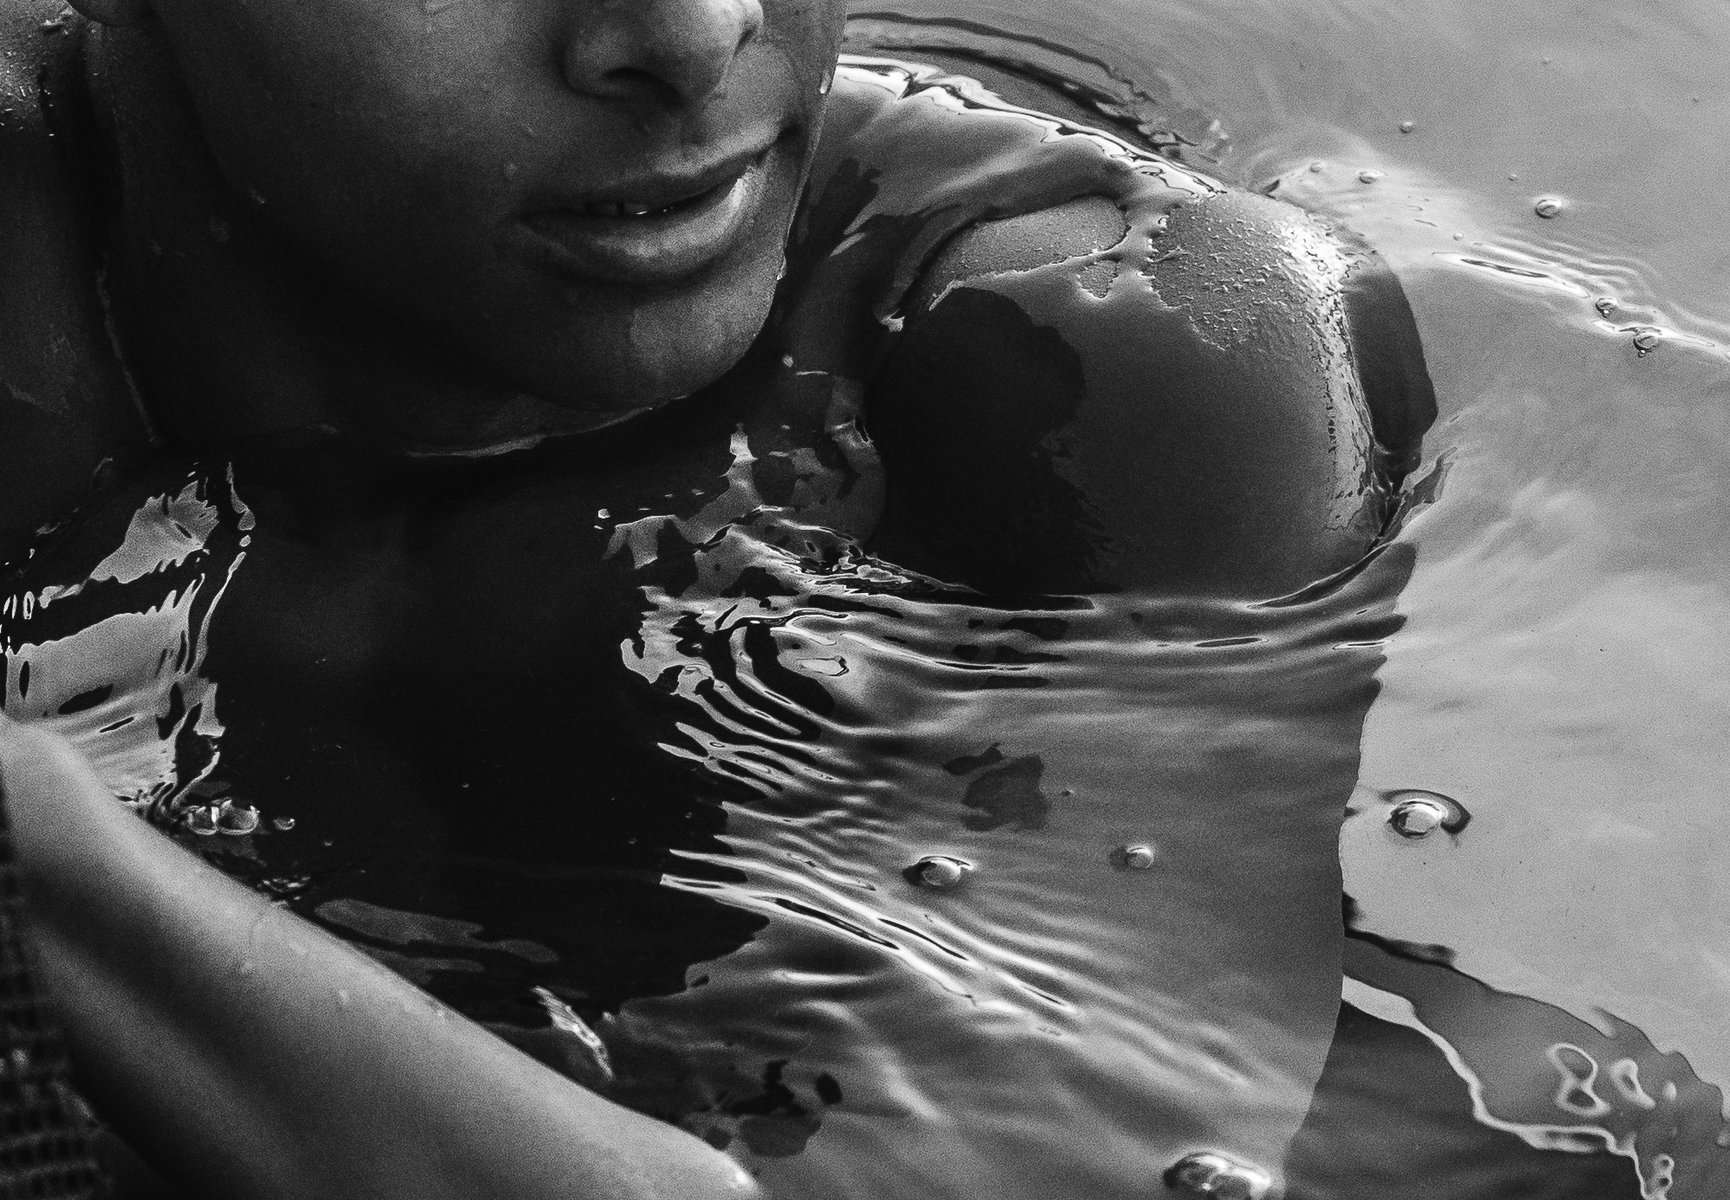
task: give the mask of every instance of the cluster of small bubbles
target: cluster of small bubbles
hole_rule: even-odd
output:
[[[1537,197],[1533,204],[1533,209],[1537,216],[1544,219],[1554,219],[1563,213],[1566,204],[1561,198],[1552,196]]]
[[[1213,1200],[1266,1200],[1272,1190],[1272,1180],[1267,1172],[1216,1153],[1200,1152],[1186,1155],[1165,1172],[1163,1179],[1166,1187]]]
[[[1403,134],[1410,134],[1415,130],[1416,126],[1415,122],[1410,120],[1405,120],[1399,126],[1399,131]]]
[[[1607,295],[1601,295],[1594,300],[1594,307],[1600,316],[1608,318],[1618,306],[1618,302],[1615,297]]]
[[[1111,860],[1114,866],[1127,870],[1148,870],[1155,864],[1157,852],[1154,846],[1148,843],[1129,843],[1115,848],[1111,854]]]
[[[1470,822],[1470,814],[1458,801],[1436,792],[1417,790],[1403,790],[1386,794],[1385,799],[1393,804],[1386,821],[1394,832],[1407,839],[1422,839],[1438,829],[1453,835],[1460,833]]]
[[[1359,171],[1357,177],[1360,182],[1366,184],[1373,184],[1382,179],[1384,173],[1378,170],[1367,168]]]
[[[903,877],[912,885],[932,890],[948,890],[958,887],[972,869],[972,865],[956,858],[942,855],[928,855],[922,857],[903,871]]]
[[[1675,1161],[1671,1155],[1661,1153],[1655,1156],[1651,1170],[1651,1177],[1648,1181],[1648,1189],[1647,1194],[1661,1197],[1666,1195],[1674,1183]]]
[[[1660,329],[1650,326],[1643,326],[1636,330],[1633,337],[1633,344],[1639,357],[1643,357],[1657,349],[1663,340],[1663,334]]]

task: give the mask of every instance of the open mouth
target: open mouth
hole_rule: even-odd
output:
[[[602,219],[633,218],[669,215],[685,210],[711,197],[717,189],[711,188],[698,194],[682,199],[660,204],[633,201],[592,203],[575,206],[570,210],[580,216]]]
[[[510,238],[528,258],[560,275],[599,281],[644,284],[671,282],[693,274],[732,252],[747,235],[762,205],[778,152],[773,146],[749,157],[742,157],[693,179],[648,181],[637,196],[571,202],[534,211],[518,219]]]

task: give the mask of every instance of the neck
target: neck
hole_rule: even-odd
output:
[[[444,346],[443,341],[356,294],[269,220],[265,207],[225,179],[205,144],[190,98],[153,23],[119,32],[93,28],[86,74],[112,166],[109,211],[111,282],[121,335],[158,427],[174,440],[195,442],[257,436],[316,426],[347,430],[409,454],[483,453],[614,424],[632,414],[574,409],[540,400],[488,375]]]

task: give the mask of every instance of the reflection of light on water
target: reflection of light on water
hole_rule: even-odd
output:
[[[643,622],[621,650],[636,675],[680,702],[668,750],[759,793],[729,813],[726,855],[680,854],[682,860],[737,871],[736,881],[670,871],[663,883],[759,914],[770,923],[744,951],[702,966],[703,985],[678,996],[630,1002],[603,1037],[676,1029],[693,1040],[693,1060],[796,1039],[803,1068],[839,1079],[847,1101],[823,1116],[822,1134],[765,1176],[771,1185],[844,1196],[904,1193],[911,1170],[936,1194],[1129,1196],[1197,1143],[1228,1147],[1245,1161],[1276,1165],[1306,1109],[1338,1007],[1335,815],[1348,791],[1364,685],[1388,630],[1389,573],[1373,569],[1308,603],[1258,608],[1120,596],[1007,607],[897,570],[754,501],[743,471],[713,504],[743,516],[694,547],[694,581],[676,593],[646,585]],[[887,1111],[921,1113],[918,1124],[879,1122]]]
[[[211,773],[222,728],[215,711],[215,687],[204,675],[210,617],[245,556],[255,518],[225,477],[196,472],[178,489],[155,496],[135,511],[118,545],[79,581],[11,593],[0,607],[0,649],[4,654],[6,712],[15,719],[44,723],[77,744],[115,794],[165,817],[187,791]],[[229,803],[227,816],[216,803],[197,810],[203,832],[251,833],[257,814]]]

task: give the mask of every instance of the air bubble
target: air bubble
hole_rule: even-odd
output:
[[[1319,160],[1315,160],[1309,164],[1308,169],[1310,173],[1322,173],[1326,168],[1326,162]]]
[[[1594,302],[1594,307],[1601,317],[1609,317],[1618,306],[1617,298],[1607,295],[1603,295],[1596,298]]]
[[[1647,326],[1636,330],[1633,337],[1633,343],[1638,355],[1643,357],[1657,349],[1663,340],[1663,334],[1661,330],[1655,327]]]
[[[1387,818],[1388,825],[1399,835],[1408,839],[1424,838],[1438,829],[1455,836],[1470,823],[1470,814],[1459,802],[1439,793],[1420,790],[1401,790],[1384,794],[1384,798],[1393,806]]]
[[[1537,216],[1544,219],[1553,219],[1561,215],[1566,207],[1565,203],[1561,198],[1552,196],[1544,196],[1538,198],[1534,201],[1533,208]]]
[[[1384,173],[1378,170],[1372,169],[1359,170],[1357,177],[1360,182],[1366,184],[1373,184],[1383,178]]]
[[[272,820],[273,828],[280,832],[287,832],[293,830],[296,823],[293,817],[278,817]]]
[[[916,886],[932,890],[948,890],[957,887],[972,869],[972,865],[956,858],[940,855],[929,855],[921,858],[903,871],[903,878]]]
[[[1235,1161],[1221,1154],[1203,1152],[1188,1154],[1166,1171],[1163,1180],[1167,1187],[1194,1196],[1207,1197],[1211,1200],[1266,1200],[1272,1189],[1272,1180],[1268,1173],[1256,1167]]]
[[[186,828],[192,833],[199,836],[213,836],[217,831],[216,815],[210,807],[201,806],[188,811],[185,817]]]
[[[1148,843],[1131,843],[1115,848],[1111,854],[1111,862],[1120,869],[1133,870],[1146,870],[1154,866],[1157,858],[1156,848]]]
[[[224,799],[215,816],[216,827],[221,833],[232,836],[242,836],[254,832],[259,824],[259,815],[256,809],[248,806],[236,804],[232,799]]]

